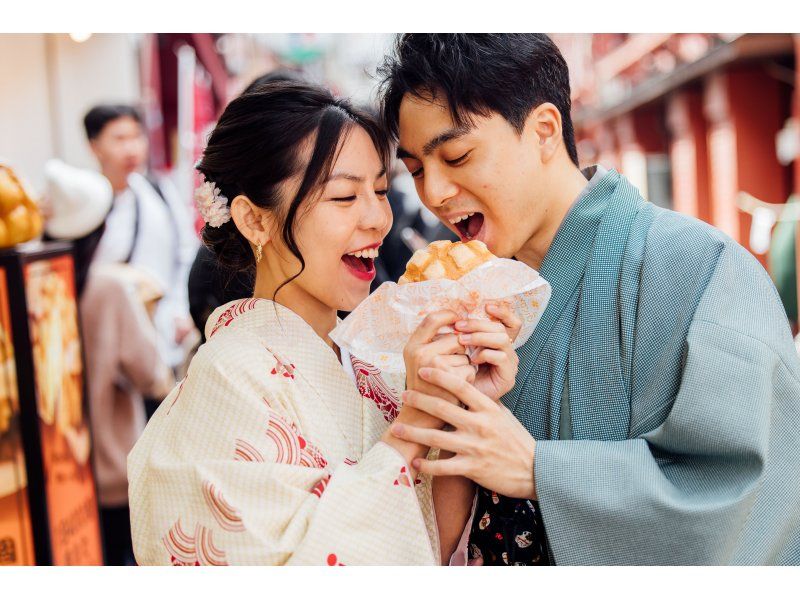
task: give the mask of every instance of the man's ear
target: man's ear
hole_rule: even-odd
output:
[[[525,125],[525,133],[532,136],[537,141],[542,162],[548,162],[556,155],[558,148],[563,145],[562,121],[560,112],[554,104],[547,102],[536,107],[529,115]]]
[[[237,228],[252,245],[265,245],[269,242],[274,219],[271,211],[260,208],[254,204],[245,195],[238,195],[232,200],[230,208],[231,212],[231,216]]]

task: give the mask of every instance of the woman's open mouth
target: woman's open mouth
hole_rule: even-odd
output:
[[[456,228],[463,242],[478,238],[484,226],[484,216],[479,212],[475,212],[450,219],[450,223]]]
[[[376,273],[374,262],[378,255],[378,248],[370,248],[343,255],[341,259],[351,274],[360,280],[371,281],[375,277]]]

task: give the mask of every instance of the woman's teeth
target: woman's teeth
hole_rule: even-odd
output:
[[[375,259],[379,256],[379,251],[376,247],[372,249],[367,249],[354,252],[346,254],[357,258],[362,258]]]
[[[470,214],[463,215],[449,220],[451,224],[455,225],[456,224],[469,218],[475,215],[475,213],[468,213]]]

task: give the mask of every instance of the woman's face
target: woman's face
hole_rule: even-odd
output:
[[[279,293],[301,293],[325,306],[336,310],[351,311],[369,294],[370,284],[375,275],[374,259],[384,238],[389,232],[392,222],[391,210],[386,197],[388,182],[385,169],[370,137],[361,127],[355,126],[346,136],[328,179],[314,197],[306,198],[299,208],[295,223],[295,241],[305,261],[305,268],[300,276]],[[300,270],[300,263],[283,244],[278,235],[273,235],[273,248],[279,255],[285,280]]]

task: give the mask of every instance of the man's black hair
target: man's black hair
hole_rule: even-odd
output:
[[[84,126],[87,138],[92,140],[99,136],[106,125],[115,120],[124,117],[129,117],[133,119],[141,125],[143,124],[142,118],[136,108],[130,105],[122,104],[103,104],[92,107],[87,113],[84,118]]]
[[[491,112],[500,113],[520,134],[531,111],[542,103],[551,102],[561,113],[564,144],[572,161],[578,166],[575,136],[570,114],[571,104],[568,66],[557,46],[546,34],[477,34],[453,33],[449,34],[403,34],[397,38],[393,55],[387,56],[378,71],[381,80],[382,119],[389,133],[396,139],[398,135],[399,106],[406,93],[424,99],[434,98],[446,101],[454,122],[459,126],[470,125],[471,115],[489,116]]]

